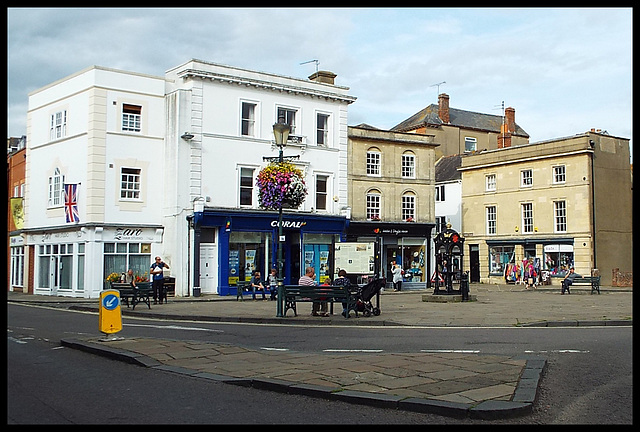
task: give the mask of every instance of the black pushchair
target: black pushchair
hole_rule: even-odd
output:
[[[356,313],[362,312],[365,317],[369,317],[372,313],[375,316],[380,315],[379,299],[378,295],[381,289],[386,285],[386,278],[375,278],[363,286],[358,288],[356,296],[356,302],[355,307]],[[374,296],[376,296],[376,304],[374,307],[371,301]]]

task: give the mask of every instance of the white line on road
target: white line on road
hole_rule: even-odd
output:
[[[265,347],[261,347],[260,349],[268,351],[289,351],[289,349],[283,348]]]
[[[453,349],[423,349],[419,351],[421,352],[430,353],[478,353],[481,351],[477,350],[473,350]]]
[[[591,352],[588,350],[584,350],[566,349],[560,349],[558,350],[543,350],[537,351],[529,350],[525,350],[525,353],[587,353]]]
[[[137,324],[129,323],[125,326],[140,327],[145,327],[163,329],[181,330],[198,331],[212,332],[221,333],[225,331],[216,329],[211,329],[196,327],[189,327],[174,325],[159,325]]]
[[[324,349],[323,352],[341,352],[352,353],[356,352],[371,353],[376,353],[383,352],[383,350],[381,349]]]

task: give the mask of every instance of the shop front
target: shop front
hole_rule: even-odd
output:
[[[92,298],[99,298],[100,291],[109,286],[106,280],[111,276],[115,279],[130,268],[140,280],[147,280],[153,254],[157,254],[162,241],[163,229],[159,227],[125,226],[75,226],[71,228],[64,228],[38,232],[32,231],[26,234],[27,244],[33,257],[33,294],[44,295]]]
[[[431,232],[436,224],[409,222],[401,222],[397,223],[389,222],[364,221],[360,222],[352,221],[347,231],[347,241],[366,242],[375,242],[377,252],[375,256],[379,256],[379,262],[375,263],[375,273],[386,278],[390,281],[391,273],[391,264],[394,260],[404,271],[404,287],[409,288],[411,282],[422,286],[426,282],[428,287],[430,283],[428,275],[431,274],[430,245]]]
[[[235,295],[238,281],[249,281],[255,271],[260,271],[264,281],[272,268],[277,268],[278,244],[278,213],[270,211],[240,211],[209,209],[205,208],[202,212],[195,212],[193,220],[194,238],[194,265],[194,276],[193,287],[201,287],[201,293],[225,295]],[[284,213],[282,221],[283,234],[286,239],[282,242],[283,252],[283,276],[285,285],[295,283],[304,272],[305,267],[312,266],[316,269],[316,282],[321,283],[333,273],[333,253],[336,242],[344,241],[349,220],[342,216],[336,216],[300,213]],[[207,261],[203,258],[204,251],[215,247],[215,262]],[[210,280],[203,279],[210,274]]]
[[[539,281],[543,283],[551,283],[551,278],[563,278],[574,263],[574,239],[566,238],[557,239],[518,239],[487,241],[488,253],[488,271],[491,283],[517,283],[523,279],[524,269],[528,262],[532,263]]]

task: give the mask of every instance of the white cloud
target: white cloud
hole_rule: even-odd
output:
[[[8,8],[8,136],[25,134],[27,93],[94,64],[156,75],[192,58],[302,78],[308,77],[315,69],[315,64],[299,64],[317,58],[320,68],[337,74],[336,84],[349,87],[358,100],[349,107],[349,124],[367,123],[388,129],[426,106],[437,101],[437,88],[431,85],[445,81],[439,91],[449,93],[451,107],[499,115],[501,100],[516,109],[516,121],[530,134],[533,141],[581,133],[593,127],[609,130],[610,134],[631,138],[632,8],[608,8],[495,8],[161,8],[139,9],[85,8]]]

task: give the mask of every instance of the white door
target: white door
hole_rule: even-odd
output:
[[[51,292],[53,296],[57,296],[60,285],[60,261],[58,256],[51,256],[50,261],[50,278],[49,285],[51,288]]]
[[[218,290],[217,275],[218,271],[217,250],[217,244],[212,244],[204,243],[200,245],[200,285],[202,293],[217,294]]]

